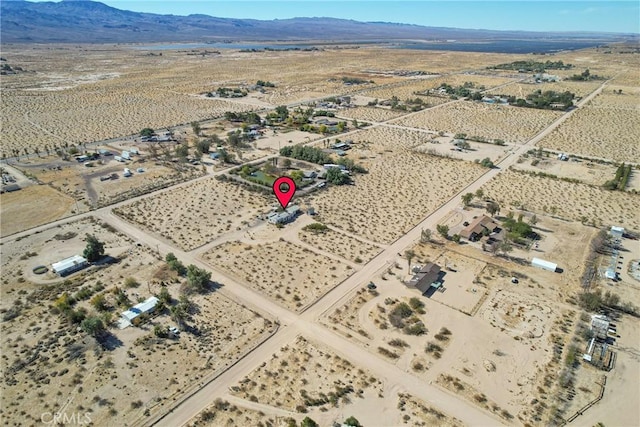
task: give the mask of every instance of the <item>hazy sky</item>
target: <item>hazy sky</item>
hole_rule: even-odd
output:
[[[640,5],[639,1],[534,1],[507,0],[497,1],[410,1],[334,1],[314,0],[280,1],[255,0],[251,1],[238,0],[234,1],[198,0],[173,1],[144,0],[102,0],[105,4],[122,9],[135,11],[177,15],[204,14],[220,17],[266,19],[301,17],[332,17],[368,21],[382,21],[435,26],[503,30],[559,31],[590,31],[640,33]]]

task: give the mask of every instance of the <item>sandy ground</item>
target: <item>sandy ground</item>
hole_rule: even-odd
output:
[[[596,186],[600,186],[615,177],[617,167],[615,164],[599,163],[578,159],[573,159],[570,161],[561,161],[551,154],[547,157],[539,158],[535,156],[528,155],[521,157],[521,162],[513,166],[513,169],[534,172],[541,172],[555,175],[560,178],[577,179],[586,184]],[[628,190],[640,190],[640,175],[636,170],[632,170],[630,178],[626,188]]]
[[[388,243],[396,239],[414,225],[429,212],[454,194],[468,182],[482,173],[482,168],[471,163],[434,157],[428,155],[404,151],[400,152],[377,152],[372,146],[367,149],[359,147],[350,151],[355,158],[366,156],[369,173],[355,177],[355,186],[347,186],[337,187],[313,196],[312,203],[322,221],[371,240],[382,243]],[[392,139],[398,132],[394,129],[380,129],[378,136],[387,135],[389,143],[406,144],[410,141]],[[373,133],[368,133],[367,138],[377,136]],[[417,177],[414,171],[422,171]]]
[[[591,185],[570,183],[556,179],[536,177],[513,171],[507,171],[487,184],[484,189],[486,195],[498,201],[505,211],[509,206],[519,205],[538,213],[549,212],[560,217],[605,226],[618,225],[634,229],[640,229],[640,220],[637,214],[640,210],[640,200],[636,195],[615,191],[609,191]]]
[[[583,97],[594,91],[600,85],[600,81],[577,82],[569,81],[558,81],[560,82],[540,83],[515,83],[495,89],[489,91],[489,93],[498,95],[515,96],[519,98],[526,98],[526,96],[538,90],[543,92],[548,91],[563,92],[568,91],[575,94],[578,97]],[[555,70],[548,73],[554,74]]]
[[[530,139],[561,115],[561,113],[548,110],[539,110],[498,105],[491,105],[478,102],[460,101],[413,115],[408,118],[403,118],[393,121],[397,124],[431,130],[436,132],[443,131],[450,133],[465,133],[469,136],[478,136],[490,139],[501,139],[507,142],[522,143]]]
[[[215,247],[203,256],[210,265],[225,271],[255,289],[265,294],[294,311],[312,302],[341,281],[350,275],[351,266],[343,264],[320,254],[316,254],[306,248],[284,241],[276,241],[271,243],[252,245],[239,242],[230,242]]]
[[[280,352],[274,355],[258,369],[250,373],[237,385],[231,388],[232,394],[253,401],[272,404],[277,407],[303,412],[302,408],[327,405],[348,405],[350,401],[382,393],[383,385],[378,379],[328,350],[316,345],[304,338],[300,337],[295,342],[282,348]]]
[[[640,138],[640,105],[639,101],[640,87],[615,86],[611,85],[588,104],[577,112],[564,124],[541,141],[540,146],[573,153],[620,161],[640,162],[640,149],[637,142]],[[623,90],[621,95],[613,94],[613,90]]]
[[[198,381],[236,358],[263,335],[267,329],[264,318],[219,293],[193,297],[198,310],[187,323],[199,328],[200,336],[183,333],[179,339],[158,339],[153,334],[153,325],[175,325],[168,315],[159,316],[140,328],[131,327],[124,330],[114,330],[106,349],[47,309],[64,289],[72,294],[83,288],[106,295],[112,316],[117,317],[122,309],[118,307],[110,292],[116,286],[123,288],[134,303],[159,291],[157,275],[161,265],[151,248],[136,245],[127,237],[88,219],[53,228],[2,247],[2,270],[17,272],[15,276],[2,278],[2,315],[11,307],[20,307],[18,317],[2,323],[4,366],[7,382],[3,384],[4,416],[7,422],[30,419],[37,423],[42,412],[59,410],[88,412],[95,424],[121,424],[141,415],[147,409],[153,411],[171,401]],[[60,279],[50,272],[37,277],[31,270],[38,265],[48,266],[64,257],[81,253],[85,245],[83,240],[85,233],[91,233],[105,243],[106,253],[120,259],[119,264],[99,269],[94,268],[69,276],[62,288]],[[147,285],[129,289],[123,287],[124,278],[130,277]],[[76,304],[93,313],[93,308],[86,299]],[[177,299],[179,284],[174,283],[169,286],[170,293]],[[14,405],[25,397],[31,402],[28,407]]]
[[[354,119],[359,121],[374,122],[381,122],[400,117],[407,112],[394,110],[387,107],[361,106],[363,107],[348,108],[337,112],[338,116],[350,119]]]
[[[117,214],[157,233],[179,245],[183,249],[190,250],[209,242],[222,233],[245,227],[259,215],[268,211],[267,199],[262,195],[249,191],[230,183],[221,182],[211,178],[141,200],[115,210]],[[180,210],[170,211],[176,205],[183,206]]]
[[[70,214],[75,208],[75,203],[73,199],[61,193],[46,185],[34,185],[15,192],[0,194],[0,203],[2,210],[0,221],[1,235],[6,236],[27,229],[56,220]]]
[[[339,231],[329,229],[325,232],[321,233],[315,233],[311,231],[301,230],[298,236],[300,240],[313,246],[323,251],[332,253],[348,261],[359,263],[367,262],[382,250],[379,246],[366,242],[345,234]]]

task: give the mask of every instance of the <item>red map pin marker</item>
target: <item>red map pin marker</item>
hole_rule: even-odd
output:
[[[272,189],[276,197],[281,205],[284,210],[288,204],[295,194],[296,188],[295,182],[291,177],[283,176],[278,178],[274,181]]]

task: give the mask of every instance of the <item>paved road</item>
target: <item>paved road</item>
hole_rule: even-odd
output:
[[[137,421],[141,424],[154,424],[170,426],[183,425],[214,401],[218,397],[224,396],[230,386],[238,382],[246,374],[259,366],[268,356],[300,335],[329,347],[340,356],[370,371],[387,385],[398,386],[402,389],[456,417],[470,425],[496,425],[502,423],[494,414],[483,410],[457,396],[448,393],[428,384],[371,353],[317,323],[318,318],[348,298],[351,291],[367,283],[381,271],[394,263],[398,254],[417,241],[423,228],[433,229],[439,220],[460,204],[460,196],[467,192],[474,192],[517,161],[519,157],[571,116],[575,110],[565,114],[525,144],[516,147],[500,162],[462,190],[403,236],[391,244],[361,269],[310,307],[302,314],[293,313],[214,268],[212,272],[212,279],[225,285],[219,291],[241,300],[253,309],[267,317],[277,319],[281,326],[278,332],[259,347],[223,373],[214,381],[202,388],[159,421],[157,416]],[[99,210],[61,220],[2,239],[2,243],[36,231],[89,216],[95,216],[137,240],[157,249],[162,253],[174,252],[183,262],[212,270],[198,258],[201,251],[184,252],[180,250],[164,239],[142,230],[114,215],[111,208],[131,203],[132,199]],[[149,197],[193,183],[189,181],[184,183],[143,196],[138,198]],[[579,103],[581,107],[598,94],[608,82],[605,82],[594,92]],[[209,174],[196,180],[208,179]]]

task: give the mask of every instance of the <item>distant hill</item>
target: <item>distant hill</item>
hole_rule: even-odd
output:
[[[239,40],[385,40],[416,39],[439,40],[455,39],[460,40],[519,39],[548,38],[554,34],[543,33],[508,31],[470,30],[377,22],[360,22],[351,20],[330,18],[298,18],[278,20],[234,19],[199,15],[179,16],[132,12],[111,7],[99,2],[82,0],[68,0],[60,2],[42,2],[34,3],[21,0],[1,0],[0,5],[1,43],[132,43]],[[585,38],[612,41],[623,39],[620,35],[605,35],[570,33],[561,33],[561,38]]]

